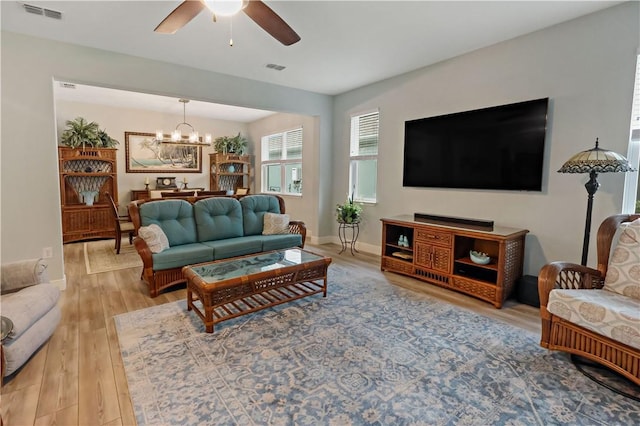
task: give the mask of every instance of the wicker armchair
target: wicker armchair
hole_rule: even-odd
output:
[[[584,328],[548,312],[549,293],[555,288],[570,289],[600,289],[604,286],[604,282],[609,262],[609,258],[613,237],[620,224],[624,222],[630,222],[640,217],[636,215],[618,215],[612,216],[603,221],[598,230],[597,237],[597,269],[566,262],[554,262],[544,266],[540,271],[539,280],[540,311],[542,324],[541,337],[541,346],[548,349],[564,351],[581,356],[606,366],[626,377],[640,386],[640,350],[611,339],[595,332]]]

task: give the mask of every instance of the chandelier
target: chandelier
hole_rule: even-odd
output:
[[[165,138],[164,132],[161,130],[156,130],[156,142],[186,145],[212,145],[212,136],[210,133],[206,133],[203,140],[199,135],[198,131],[196,131],[192,125],[186,122],[186,104],[190,102],[188,99],[179,99],[178,101],[183,104],[183,122],[179,123],[171,134],[169,138]],[[190,130],[186,136],[183,136],[181,127],[187,126]]]

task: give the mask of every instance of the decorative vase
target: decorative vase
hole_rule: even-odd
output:
[[[235,168],[233,164],[231,165],[229,165],[228,170],[229,173],[233,173],[235,172]]]
[[[80,194],[82,198],[82,199],[87,206],[92,206],[98,194],[98,191],[81,191]]]

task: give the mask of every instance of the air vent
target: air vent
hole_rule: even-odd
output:
[[[63,17],[61,12],[36,6],[24,3],[23,6],[26,12],[47,17],[60,20]]]
[[[58,11],[48,9],[44,9],[44,15],[47,17],[60,20],[62,17],[62,13]]]
[[[272,69],[279,71],[285,70],[286,66],[279,65],[271,63],[269,64],[267,64],[266,67]]]
[[[61,88],[70,89],[76,89],[76,85],[72,83],[65,82],[61,82],[59,83]]]

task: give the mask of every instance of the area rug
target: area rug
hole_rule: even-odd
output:
[[[640,425],[640,405],[588,380],[574,368],[566,354],[550,352],[539,347],[537,335],[387,283],[380,273],[360,277],[333,264],[329,269],[329,296],[317,295],[218,324],[213,334],[206,334],[201,320],[180,301],[115,316],[115,322],[136,419],[140,425],[550,425]]]
[[[114,239],[92,241],[84,243],[84,257],[87,274],[94,274],[123,269],[142,266],[142,261],[134,246],[129,244],[128,237],[122,238],[120,254],[116,254]]]

